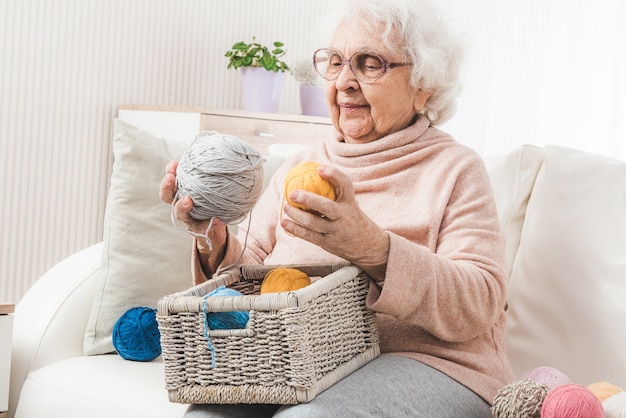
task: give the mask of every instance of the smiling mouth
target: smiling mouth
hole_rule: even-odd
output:
[[[341,104],[339,105],[342,110],[349,111],[354,111],[364,108],[362,107],[366,107],[364,105],[350,104]]]

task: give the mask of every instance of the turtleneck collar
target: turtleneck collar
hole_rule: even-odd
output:
[[[445,137],[451,140],[448,135],[430,126],[430,122],[426,117],[420,116],[416,122],[406,128],[388,135],[377,140],[367,143],[351,144],[343,141],[343,137],[339,135],[326,141],[326,145],[330,159],[345,167],[359,167],[386,160],[395,159],[416,151],[432,143],[436,139],[438,143]]]

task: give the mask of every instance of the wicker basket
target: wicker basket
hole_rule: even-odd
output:
[[[294,404],[311,401],[315,396],[379,355],[379,342],[374,313],[365,307],[369,279],[357,266],[330,265],[288,266],[300,269],[313,278],[321,277],[309,286],[295,291],[259,295],[259,287],[266,273],[277,266],[245,265],[230,269],[217,277],[183,292],[164,297],[158,303],[158,317],[165,370],[165,381],[171,402],[203,404],[267,403],[272,404]],[[208,341],[205,332],[205,308],[206,312],[249,311],[250,317],[246,328],[229,330],[208,330]],[[243,296],[202,298],[221,285],[238,290]]]

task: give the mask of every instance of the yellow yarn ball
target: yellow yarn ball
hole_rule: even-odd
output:
[[[588,389],[602,402],[612,396],[621,392],[622,392],[622,389],[608,382],[600,381],[601,382],[596,382],[589,385]]]
[[[334,188],[330,182],[322,177],[317,173],[317,169],[320,165],[318,162],[308,161],[295,166],[289,170],[285,179],[285,186],[284,191],[287,202],[294,207],[307,211],[311,211],[302,205],[294,202],[289,198],[291,191],[296,190],[303,190],[315,193],[335,201],[336,196]]]
[[[291,268],[276,268],[269,271],[266,275],[261,285],[260,292],[261,294],[282,292],[298,290],[311,284],[311,279],[307,274],[299,270]]]

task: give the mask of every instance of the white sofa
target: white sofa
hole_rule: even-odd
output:
[[[551,146],[543,148],[525,146],[506,155],[487,158],[487,165],[492,178],[503,230],[506,235],[510,277],[509,286],[507,340],[510,359],[518,376],[538,366],[553,366],[569,376],[572,382],[587,385],[597,381],[607,381],[626,388],[626,333],[622,330],[626,316],[626,163],[576,150]],[[146,363],[127,361],[115,354],[85,355],[83,351],[84,337],[98,280],[103,247],[101,243],[85,249],[65,259],[40,278],[16,307],[12,355],[10,415],[19,418],[62,417],[67,418],[180,417],[187,406],[169,402],[164,385],[163,364],[160,358]]]

